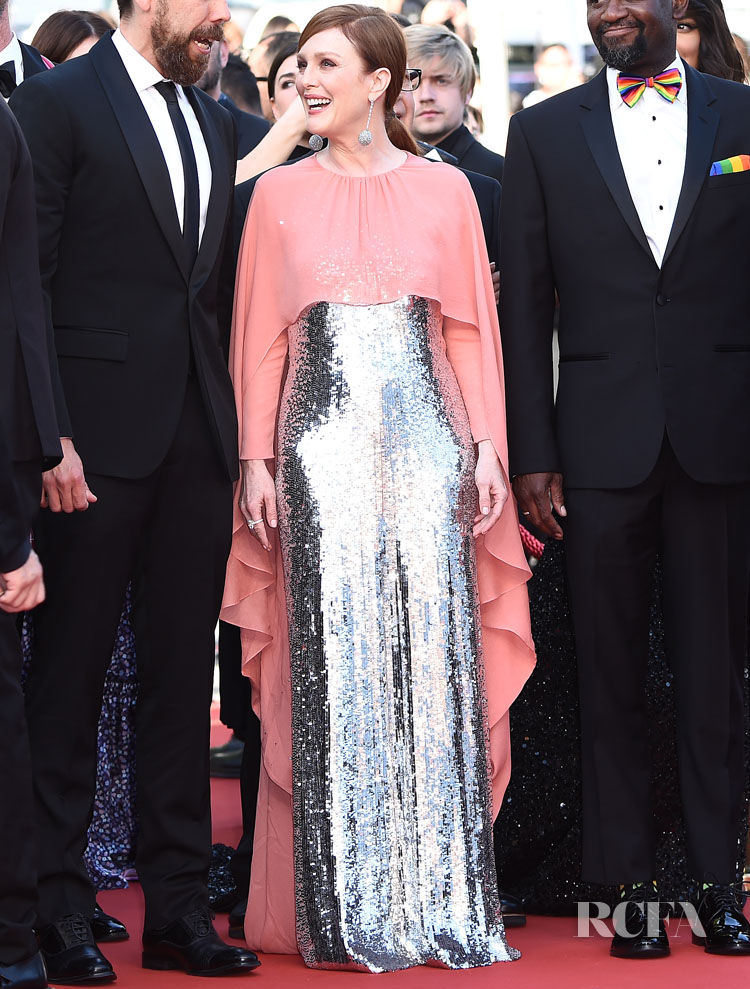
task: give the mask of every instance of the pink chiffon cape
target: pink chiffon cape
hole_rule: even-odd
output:
[[[236,392],[241,458],[271,457],[279,393],[271,394],[258,370],[272,345],[309,305],[322,301],[358,305],[391,302],[410,295],[437,300],[444,316],[476,327],[481,340],[481,371],[477,370],[490,437],[508,476],[502,353],[490,269],[477,206],[466,176],[451,166],[408,156],[404,164],[378,176],[354,177],[331,172],[314,157],[270,171],[258,180],[246,221],[238,264],[230,365]],[[277,534],[270,554],[249,533],[235,496],[232,546],[222,612],[224,620],[242,627],[243,671],[252,679],[254,708],[261,721],[263,755],[246,934],[252,948],[273,952],[296,952],[292,850],[291,694],[286,604]],[[498,523],[476,546],[490,740],[494,810],[497,814],[510,773],[509,710],[535,663],[525,583],[529,576],[511,495]]]

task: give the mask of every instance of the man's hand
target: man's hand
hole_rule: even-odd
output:
[[[41,564],[35,552],[32,550],[26,563],[21,567],[11,572],[0,574],[0,610],[9,613],[17,613],[33,609],[45,600],[45,591]]]
[[[517,501],[524,516],[537,528],[549,536],[557,540],[563,540],[563,532],[552,511],[564,518],[567,514],[564,504],[563,493],[563,478],[561,473],[542,473],[520,474],[513,478],[513,488]]]
[[[86,483],[82,462],[75,449],[72,439],[63,437],[61,441],[63,460],[53,469],[42,474],[43,488],[41,504],[43,508],[48,508],[53,512],[73,513],[75,511],[84,511],[98,499],[89,489]]]

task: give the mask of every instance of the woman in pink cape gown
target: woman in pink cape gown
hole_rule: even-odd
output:
[[[533,667],[524,557],[511,496],[492,528],[472,540],[471,525],[486,526],[477,512],[474,443],[494,447],[508,485],[502,359],[491,275],[476,204],[468,182],[458,170],[401,153],[396,166],[369,175],[343,174],[328,152],[268,172],[258,181],[246,221],[237,275],[231,366],[236,391],[242,461],[275,460],[280,531],[265,527],[271,550],[262,547],[237,502],[222,618],[241,626],[244,664],[262,727],[263,755],[246,934],[250,946],[265,952],[302,953],[308,965],[384,971],[426,962],[465,968],[518,956],[505,942],[495,886],[491,826],[510,773],[508,710]]]

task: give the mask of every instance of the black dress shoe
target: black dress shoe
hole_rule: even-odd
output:
[[[668,956],[670,952],[669,942],[658,905],[656,892],[653,884],[636,884],[627,887],[622,900],[626,905],[624,910],[616,908],[617,922],[615,926],[615,933],[609,953],[614,957],[632,959],[652,959]]]
[[[241,769],[245,743],[233,735],[224,746],[210,748],[210,776],[220,778],[239,778]]]
[[[698,918],[703,928],[704,935],[693,930],[692,939],[693,943],[704,947],[706,953],[730,955],[750,955],[750,924],[742,912],[741,901],[734,887],[727,885],[711,884],[703,893],[697,905]]]
[[[225,944],[214,929],[209,910],[199,909],[162,928],[144,932],[142,964],[146,969],[167,970],[182,969],[189,975],[202,976],[220,976],[251,971],[261,965],[257,957],[251,950]]]
[[[49,981],[65,985],[96,984],[114,981],[116,976],[111,964],[99,951],[94,940],[89,920],[80,914],[72,914],[64,917],[42,929],[38,933],[39,945],[44,958]]]
[[[96,942],[115,942],[128,940],[130,936],[125,926],[121,921],[114,917],[105,913],[96,902],[94,914],[90,922],[93,937]]]
[[[228,934],[231,939],[245,940],[244,927],[248,901],[247,896],[236,904],[232,909],[228,916],[229,925]]]
[[[505,927],[508,928],[526,926],[526,914],[522,900],[508,892],[500,890],[499,893],[501,910]]]
[[[38,952],[30,958],[13,965],[4,965],[0,963],[0,986],[4,989],[49,989],[46,971],[41,952]]]

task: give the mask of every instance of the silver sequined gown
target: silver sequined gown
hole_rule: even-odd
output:
[[[358,306],[321,302],[307,308],[289,332],[289,370],[280,406],[276,481],[289,618],[293,693],[292,733],[296,900],[299,948],[308,966],[389,971],[427,962],[464,969],[519,957],[506,943],[498,902],[493,853],[485,703],[478,659],[481,645],[471,524],[476,508],[474,445],[457,381],[445,354],[438,303],[412,296],[392,303]]]

